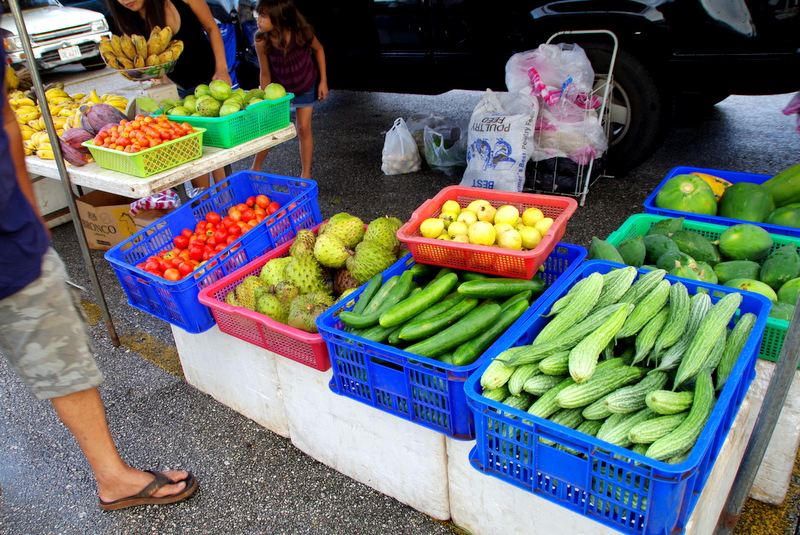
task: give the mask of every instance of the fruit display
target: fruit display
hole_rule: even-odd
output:
[[[86,123],[85,115],[115,117],[117,122],[120,117],[125,117],[124,112],[128,104],[127,98],[111,94],[98,95],[94,89],[88,94],[67,94],[62,83],[58,83],[48,87],[45,91],[47,102],[47,108],[53,120],[56,131],[61,139],[69,129],[82,127]],[[47,134],[41,107],[32,91],[24,92],[17,90],[8,93],[9,103],[17,118],[23,139],[26,156],[35,155],[43,159],[53,160],[52,142]],[[64,154],[66,160],[74,165],[82,165],[89,161],[88,153],[76,155],[67,149],[68,153]],[[66,143],[61,142],[62,152]]]
[[[185,228],[173,238],[173,247],[150,256],[134,266],[153,275],[172,281],[180,280],[189,275],[258,224],[280,209],[278,203],[271,200],[264,194],[250,197],[245,202],[231,206],[224,217],[213,211],[206,214],[203,220],[198,221],[194,229]]]
[[[676,464],[686,460],[710,416],[718,394],[731,377],[731,373],[755,325],[758,315],[743,309],[743,294],[731,290],[713,303],[708,292],[690,290],[681,282],[667,279],[665,269],[656,269],[640,274],[631,266],[603,272],[594,271],[574,284],[552,303],[547,315],[549,319],[528,344],[513,347],[498,354],[479,376],[483,396],[659,461]],[[581,454],[563,446],[556,446],[570,454]]]
[[[531,280],[496,277],[460,270],[417,263],[400,275],[394,275],[383,281],[380,273],[369,281],[352,310],[339,312],[339,317],[346,331],[372,341],[400,348],[413,354],[436,359],[455,366],[469,366],[514,323],[546,289],[547,284],[538,274]]]
[[[165,74],[182,53],[184,48],[183,41],[172,38],[172,29],[168,26],[162,28],[156,26],[152,29],[148,39],[141,35],[121,36],[113,35],[110,40],[102,40],[98,46],[102,58],[110,68],[118,70],[125,77],[131,80],[145,79],[148,75],[157,77]],[[139,68],[140,72],[128,72]]]
[[[452,241],[477,245],[494,246],[515,250],[532,250],[537,246],[554,222],[552,218],[544,216],[543,211],[535,207],[526,208],[521,214],[517,206],[506,204],[496,207],[486,200],[480,199],[471,202],[463,209],[456,200],[449,200],[443,203],[438,217],[430,217],[421,222],[419,230],[421,235],[426,238]]]
[[[196,87],[194,93],[181,100],[165,99],[157,103],[151,99],[136,99],[141,109],[148,111],[155,111],[159,108],[165,115],[176,116],[223,117],[240,112],[257,103],[267,100],[272,100],[286,96],[286,92],[281,85],[276,89],[279,84],[271,84],[264,90],[258,88],[247,90],[240,88],[234,89],[226,82],[222,80],[213,80],[207,85],[202,83]]]
[[[681,218],[660,218],[643,234],[637,234],[615,243],[594,237],[587,258],[611,261],[648,269],[665,269],[671,275],[760,293],[772,301],[771,317],[787,320],[791,318],[798,294],[794,288],[800,287],[800,256],[794,243],[785,238],[778,244],[766,230],[754,224],[743,223],[729,227],[713,226],[718,235],[713,238],[684,226],[692,222]]]
[[[659,208],[768,224],[800,228],[800,163],[781,172],[762,183],[744,181],[732,183],[724,179],[705,173],[680,174],[672,177],[664,183],[655,196],[654,205]]]
[[[319,226],[316,232],[309,229],[299,229],[286,256],[271,259],[264,264],[258,274],[247,276],[234,288],[227,293],[224,299],[229,305],[243,307],[267,316],[276,321],[307,332],[317,333],[316,317],[340,299],[392,265],[404,254],[395,235],[402,221],[392,217],[379,217],[367,225],[358,217],[343,212],[335,215]]]

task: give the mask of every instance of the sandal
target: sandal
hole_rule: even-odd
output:
[[[99,501],[99,505],[102,510],[111,511],[138,505],[157,504],[168,504],[182,501],[192,496],[198,487],[198,481],[190,472],[185,479],[178,481],[173,481],[164,474],[156,471],[146,470],[146,472],[153,474],[155,479],[137,494],[124,498],[109,502]],[[153,497],[153,494],[166,485],[180,483],[183,480],[186,484],[185,488],[179,493],[162,497]]]

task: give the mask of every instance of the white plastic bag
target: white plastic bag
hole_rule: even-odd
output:
[[[470,121],[467,140],[467,165],[460,185],[464,186],[509,191],[521,192],[525,181],[525,167],[532,153],[534,128],[539,108],[537,100],[523,92],[513,93],[495,93],[488,89],[473,111]]]
[[[384,146],[382,153],[382,171],[387,175],[393,175],[409,173],[420,170],[421,166],[421,157],[416,143],[411,135],[403,118],[397,118],[394,123],[393,127],[386,133]]]
[[[570,113],[558,108],[553,109],[545,105],[542,110],[541,115],[536,125],[535,146],[532,156],[532,161],[540,161],[557,157],[566,157],[580,165],[585,165],[604,154],[608,147],[607,138],[595,110],[581,110],[581,113]]]

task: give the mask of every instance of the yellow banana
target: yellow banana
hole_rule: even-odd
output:
[[[85,94],[81,93],[78,93],[71,95],[74,102],[75,100],[76,102],[82,100],[85,96]]]
[[[25,141],[29,140],[32,136],[34,132],[32,129],[27,129],[23,130],[21,125],[21,135],[23,140]]]
[[[38,112],[30,113],[17,114],[17,120],[19,124],[28,124],[38,118]]]
[[[63,129],[63,127],[66,123],[67,119],[66,117],[54,117],[53,119],[54,125],[56,129]]]
[[[23,143],[24,151],[26,156],[30,156],[31,155],[35,152],[36,146],[31,140],[25,140]]]
[[[45,98],[49,101],[55,97],[70,97],[64,90],[56,88],[51,88],[45,92]]]
[[[103,101],[97,93],[95,89],[92,89],[89,94],[89,98],[92,103],[99,103]]]
[[[40,109],[35,106],[30,106],[27,105],[23,106],[19,106],[16,111],[18,116],[20,114],[35,113],[40,113]]]
[[[44,143],[49,143],[49,137],[45,131],[37,131],[31,136],[31,140],[38,146]]]
[[[55,159],[52,149],[48,150],[38,149],[36,151],[36,155],[42,159],[47,160],[53,160]]]

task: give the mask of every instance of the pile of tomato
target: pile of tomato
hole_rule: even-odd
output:
[[[138,263],[136,267],[156,276],[172,281],[183,279],[231,244],[243,234],[250,230],[280,209],[280,205],[264,194],[250,197],[243,203],[231,206],[223,217],[217,212],[208,212],[203,220],[198,221],[194,229],[185,228],[173,238],[173,248],[148,257],[144,262]]]
[[[166,115],[150,116],[136,115],[132,121],[123,120],[118,124],[96,134],[93,143],[97,146],[129,153],[136,153],[146,149],[155,147],[165,142],[173,140],[194,132],[194,128],[188,123],[179,123],[169,120]]]

